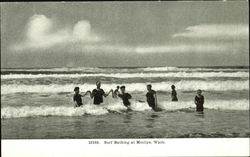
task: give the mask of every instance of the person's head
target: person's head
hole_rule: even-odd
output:
[[[117,86],[117,89],[121,88],[119,87],[121,86]]]
[[[202,94],[202,90],[198,89],[197,92],[198,95],[201,95]]]
[[[74,90],[77,95],[79,92],[79,87],[75,87]]]
[[[170,87],[174,90],[175,89],[175,85],[173,85]]]
[[[125,86],[121,86],[120,88],[122,93],[126,92],[125,91]]]
[[[96,83],[97,88],[100,88],[101,87],[101,83],[102,82],[98,81]]]
[[[149,84],[148,83],[147,88],[148,91],[151,90],[152,86],[153,85]]]

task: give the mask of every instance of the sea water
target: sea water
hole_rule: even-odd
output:
[[[248,67],[158,67],[132,68],[94,68],[80,67],[78,68],[20,69],[1,69],[1,108],[2,138],[6,139],[63,138],[165,138],[188,137],[249,137],[249,71]],[[111,89],[115,89],[117,85],[126,85],[126,91],[132,95],[131,104],[132,111],[128,111],[119,98],[112,98],[111,94],[104,99],[104,104],[97,106],[93,105],[93,101],[88,94],[82,98],[84,106],[77,108],[73,108],[73,87],[80,86],[80,92],[92,91],[95,87],[95,82],[99,80],[102,82],[102,87],[106,93]],[[155,112],[146,104],[146,84],[152,84],[153,89],[157,91],[158,105],[162,110],[161,112]],[[194,98],[196,94],[196,89],[201,89],[205,98],[204,113],[202,114],[195,112]],[[172,83],[176,86],[179,102],[171,102],[170,92]]]

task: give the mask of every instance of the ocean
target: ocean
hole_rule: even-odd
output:
[[[1,107],[2,139],[69,139],[82,138],[86,139],[97,138],[193,138],[228,137],[250,137],[249,124],[249,67],[160,67],[102,68],[80,67],[78,68],[51,68],[43,69],[39,68],[23,69],[1,69]],[[119,98],[112,98],[111,94],[104,99],[104,104],[97,106],[93,105],[93,101],[88,94],[83,99],[83,106],[78,108],[74,108],[73,101],[74,87],[80,87],[80,92],[92,91],[95,87],[95,81],[101,81],[103,90],[107,92],[111,89],[115,89],[117,85],[126,85],[126,91],[132,95],[131,104],[132,111],[128,111]],[[146,102],[146,84],[151,84],[153,89],[157,92],[158,106],[163,109],[161,112],[155,112],[150,108]],[[204,113],[202,114],[195,112],[194,98],[196,94],[196,89],[201,89],[205,98]],[[171,85],[175,85],[179,102],[171,102]]]

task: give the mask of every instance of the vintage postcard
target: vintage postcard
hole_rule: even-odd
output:
[[[123,146],[134,145],[135,149],[143,145],[145,149],[143,156],[166,156],[164,149],[173,145],[165,142],[169,140],[181,140],[185,141],[208,140],[212,138],[228,140],[234,140],[238,139],[249,140],[250,134],[249,123],[249,1],[215,1],[201,2],[197,1],[139,2],[122,2],[115,1],[109,2],[1,2],[1,137],[4,142],[28,140],[56,141],[65,140],[81,141],[86,144],[85,148],[92,147],[111,147],[121,152]],[[244,153],[249,151],[249,142],[236,143],[245,150],[221,149],[220,155],[226,155],[231,151],[248,156]],[[150,154],[150,149],[161,149],[161,154],[154,153]],[[184,147],[180,148],[176,145],[177,153],[181,149],[190,148],[178,143]],[[193,147],[192,153],[200,152]],[[11,149],[11,145],[6,145],[5,149]]]

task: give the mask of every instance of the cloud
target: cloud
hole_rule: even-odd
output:
[[[54,23],[52,19],[48,18],[44,15],[35,15],[30,18],[28,23],[27,26],[26,37],[25,41],[11,46],[12,49],[16,51],[20,51],[28,49],[45,49],[50,48],[58,44],[65,44],[74,42],[87,43],[98,42],[102,40],[102,38],[94,33],[92,32],[90,22],[85,20],[79,21],[74,25],[72,29],[70,28],[55,29]]]
[[[103,53],[101,52],[108,53],[130,53],[145,54],[152,53],[150,54],[161,53],[223,53],[221,52],[230,53],[237,53],[240,49],[244,48],[244,45],[239,43],[232,44],[228,43],[222,43],[224,44],[218,43],[198,43],[194,44],[184,43],[181,43],[177,44],[170,44],[154,46],[137,46],[121,45],[93,44],[79,45],[80,47],[76,48],[83,52],[88,52]],[[75,50],[72,51],[76,52]]]
[[[225,51],[229,49],[229,45],[225,45],[207,44],[179,44],[177,45],[172,45],[160,46],[142,47],[138,47],[134,50],[138,53],[175,53],[194,53],[192,52],[199,53],[205,53],[209,52],[216,53]]]
[[[134,53],[135,51],[135,47],[130,46],[126,45],[114,45],[104,44],[106,45],[102,44],[103,45],[97,44],[99,45],[81,45],[81,49],[89,52],[97,52],[114,53]]]
[[[104,40],[92,31],[90,22],[85,20],[79,21],[70,27],[65,27],[58,29],[54,28],[56,27],[53,19],[48,18],[43,15],[34,15],[29,20],[27,25],[26,38],[24,41],[14,45],[11,48],[16,51],[30,50],[43,50],[57,46],[62,49],[66,48],[68,52],[87,53],[85,52],[106,53],[135,53],[139,54],[156,53],[221,53],[229,53],[249,50],[248,45],[240,39],[248,39],[248,25],[238,24],[240,25],[211,24],[204,24],[187,27],[184,32],[174,34],[173,37],[178,39],[181,37],[185,39],[184,41],[174,40],[170,44],[156,45],[141,45],[135,46],[119,44],[113,44],[109,42],[99,42]],[[215,39],[220,39],[220,42],[216,42]],[[207,40],[196,40],[194,39],[209,39]],[[231,40],[235,38],[239,41]],[[73,43],[73,47],[69,45]]]
[[[91,26],[89,22],[90,21],[78,21],[74,26],[72,36],[73,41],[79,41],[92,42],[96,42],[101,41],[101,38],[93,33],[91,31]]]
[[[248,39],[248,33],[249,29],[248,25],[240,24],[202,24],[200,25],[187,27],[184,32],[177,33],[172,36],[179,39],[171,41],[171,44],[155,45],[136,46],[124,45],[99,45],[101,44],[93,45],[82,45],[81,50],[89,52],[97,52],[128,53],[134,53],[143,54],[152,53],[150,54],[159,53],[228,53],[226,54],[233,53],[238,53],[247,52],[249,48],[247,43]],[[180,37],[184,38],[184,40],[179,40]]]
[[[229,39],[234,39],[232,38],[238,39],[245,38],[243,39],[248,39],[249,33],[249,26],[245,24],[200,24],[202,25],[191,26],[186,28],[184,32],[177,33],[172,36],[173,37],[195,38],[199,38],[197,39],[204,38],[202,39],[207,38],[214,39],[212,38]]]

